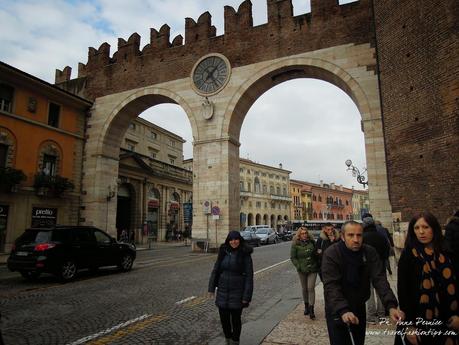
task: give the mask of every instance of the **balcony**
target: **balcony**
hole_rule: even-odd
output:
[[[334,203],[327,203],[327,207],[330,209],[335,208],[342,209],[344,208],[344,204],[340,203],[332,202]]]
[[[14,192],[18,191],[20,183],[26,179],[26,175],[20,170],[9,167],[0,168],[0,191],[9,192]]]
[[[64,177],[57,175],[52,176],[41,173],[35,175],[34,183],[34,187],[38,196],[60,197],[63,193],[69,190],[73,190],[75,186],[70,180]]]
[[[276,200],[285,201],[291,202],[292,201],[291,197],[287,196],[271,194],[271,196],[270,194],[272,200]]]

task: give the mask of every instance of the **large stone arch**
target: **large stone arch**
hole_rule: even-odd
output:
[[[107,230],[112,236],[116,234],[115,224],[116,216],[116,192],[118,175],[119,155],[121,142],[128,128],[130,122],[145,110],[158,104],[171,103],[181,106],[185,112],[191,124],[193,136],[197,135],[198,127],[192,115],[192,111],[186,100],[175,92],[167,88],[153,87],[146,87],[97,98],[91,110],[91,115],[88,120],[87,139],[84,166],[83,188],[84,192],[83,200],[82,223],[94,225]]]
[[[372,213],[385,224],[389,224],[391,220],[391,208],[389,200],[387,174],[382,121],[380,105],[378,81],[377,74],[363,66],[339,65],[339,59],[334,61],[323,58],[305,56],[287,57],[263,66],[249,73],[250,77],[243,81],[235,91],[225,110],[224,117],[221,123],[221,133],[225,133],[229,137],[238,142],[243,122],[248,111],[255,101],[267,90],[288,80],[300,78],[313,78],[326,81],[340,88],[353,100],[360,112],[364,134],[368,174],[370,183],[369,188],[369,195]],[[367,46],[367,55],[374,50]]]

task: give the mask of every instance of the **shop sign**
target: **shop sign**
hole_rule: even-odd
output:
[[[178,210],[180,208],[178,203],[171,203],[170,205],[170,209],[172,210],[176,209],[174,210]]]
[[[9,206],[7,205],[0,205],[0,234],[6,231]],[[1,243],[1,238],[0,241]]]
[[[159,208],[159,200],[155,199],[152,199],[148,201],[148,207],[151,208]]]
[[[185,203],[183,204],[184,216],[184,222],[190,224],[192,223],[192,212],[193,208],[192,207],[192,203]]]
[[[36,228],[40,228],[53,226],[56,225],[57,221],[57,208],[38,207],[34,207],[32,210],[32,222],[31,226]]]

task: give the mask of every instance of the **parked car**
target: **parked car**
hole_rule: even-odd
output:
[[[247,231],[241,231],[241,235],[247,243],[253,246],[257,246],[256,247],[260,246],[261,241],[259,237],[253,232],[249,230]]]
[[[262,244],[277,243],[278,241],[277,235],[275,231],[271,228],[260,228],[255,231],[256,236],[260,238],[260,243]]]
[[[104,266],[118,266],[121,271],[128,271],[132,268],[136,255],[136,250],[132,245],[118,242],[105,232],[94,227],[82,226],[57,226],[50,228],[29,228],[15,242],[7,262],[8,267],[10,271],[18,271],[25,279],[34,279],[44,272],[57,275],[64,281],[72,280],[76,275],[79,269],[87,268],[94,270]]]
[[[258,229],[263,228],[269,228],[269,226],[265,224],[263,225],[253,225],[247,226],[242,230],[245,231],[249,231],[256,232]]]

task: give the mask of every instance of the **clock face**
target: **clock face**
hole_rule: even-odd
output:
[[[212,55],[207,57],[206,57],[199,62],[194,69],[192,75],[193,83],[198,92],[202,94],[207,95],[215,93],[224,87],[229,78],[229,64],[226,59],[216,55]]]

